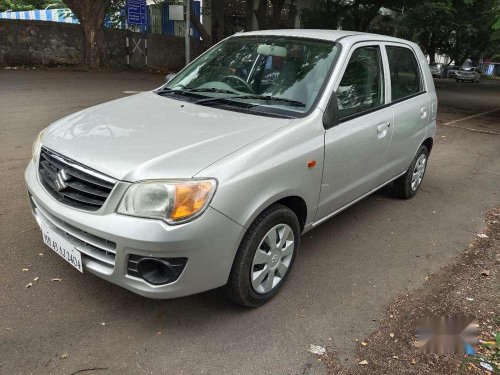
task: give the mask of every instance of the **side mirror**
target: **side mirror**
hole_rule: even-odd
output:
[[[338,123],[338,100],[336,92],[333,92],[331,96],[323,116],[323,124],[325,129],[328,129],[333,127],[337,125]]]
[[[167,83],[173,79],[176,75],[175,73],[170,73],[166,75],[165,78],[165,83]]]

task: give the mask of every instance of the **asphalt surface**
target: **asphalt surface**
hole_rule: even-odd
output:
[[[40,233],[30,213],[22,174],[31,154],[31,144],[37,133],[54,120],[83,108],[128,94],[123,92],[150,89],[161,84],[162,76],[137,73],[99,73],[40,71],[0,71],[0,78],[0,204],[0,374],[33,373],[70,374],[87,368],[98,374],[146,373],[181,374],[290,374],[321,373],[325,370],[308,351],[310,343],[325,346],[348,363],[356,363],[353,355],[356,338],[361,339],[375,329],[385,305],[397,296],[421,285],[427,274],[437,271],[469,243],[483,226],[483,211],[500,202],[500,111],[456,122],[451,121],[500,108],[500,82],[484,81],[479,84],[456,83],[452,80],[437,80],[440,101],[438,134],[421,191],[414,199],[407,201],[393,199],[386,188],[375,193],[304,236],[300,253],[286,286],[272,302],[258,309],[248,310],[230,304],[219,290],[176,300],[155,301],[146,299],[106,282],[88,273],[80,274],[44,245]]]

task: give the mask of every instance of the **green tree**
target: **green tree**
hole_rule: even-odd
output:
[[[65,7],[64,3],[60,0],[46,1],[48,0],[0,0],[0,11],[12,10],[13,11],[33,10],[36,9],[45,9],[48,5],[53,5],[56,7]]]
[[[411,31],[411,38],[421,46],[424,52],[428,54],[431,62],[435,61],[434,57],[437,52],[448,55],[455,64],[461,65],[467,58],[471,58],[476,64],[484,54],[492,55],[498,48],[498,40],[495,41],[494,32],[494,26],[497,19],[495,12],[499,0],[420,0],[406,13],[402,26]]]
[[[305,28],[321,28],[334,29],[341,28],[346,30],[361,31],[367,31],[373,20],[379,15],[381,7],[390,8],[401,8],[404,4],[404,0],[319,0],[313,2],[313,7],[302,11]]]
[[[407,11],[403,21],[403,26],[412,31],[411,39],[418,43],[424,52],[429,55],[430,63],[434,62],[436,52],[443,47],[443,44],[453,36],[453,30],[457,29],[456,21],[457,11],[449,1],[435,0],[437,1],[426,1],[415,4],[415,6]]]

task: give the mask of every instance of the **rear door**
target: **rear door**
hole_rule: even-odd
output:
[[[325,153],[323,177],[316,221],[321,221],[382,184],[387,179],[387,158],[391,143],[393,116],[392,110],[388,104],[389,97],[387,91],[389,87],[385,78],[388,74],[381,44],[376,42],[354,44],[344,64],[340,80],[335,86],[338,105],[338,124],[325,131]]]
[[[426,136],[426,128],[433,115],[434,108],[430,108],[429,98],[422,72],[422,68],[418,62],[415,52],[411,47],[404,44],[392,43],[385,43],[385,47],[390,73],[391,101],[394,117],[394,123],[392,141],[389,156],[388,167],[393,178],[405,172],[411,163],[414,156]]]

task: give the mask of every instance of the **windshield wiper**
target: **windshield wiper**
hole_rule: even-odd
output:
[[[229,97],[210,98],[197,100],[193,103],[198,104],[204,104],[233,99],[250,99],[261,100],[269,102],[283,102],[287,103],[291,106],[300,107],[305,107],[305,103],[291,99],[271,96],[269,95],[258,95],[236,95]]]
[[[196,93],[199,92],[220,93],[233,94],[237,95],[237,92],[235,91],[223,89],[213,88],[195,88],[193,89],[188,89],[185,91],[192,92]]]
[[[170,93],[180,93],[178,94],[191,93],[205,92],[214,93],[233,94],[237,94],[237,92],[235,91],[228,90],[224,89],[212,88],[201,88],[183,89],[179,89],[165,88],[160,90],[156,91],[157,94]]]
[[[156,94],[161,95],[167,93],[172,93],[181,94],[186,91],[185,90],[179,89],[164,88],[159,90],[154,91]]]

